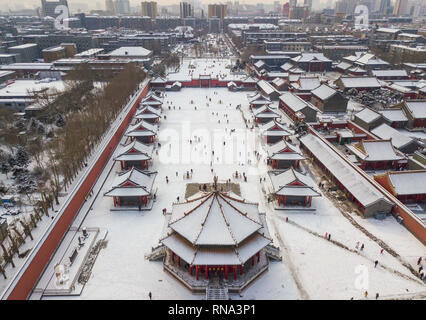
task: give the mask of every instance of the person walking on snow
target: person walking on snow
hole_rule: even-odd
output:
[[[378,261],[377,259],[375,262],[375,269],[377,267]]]
[[[366,290],[364,293],[365,298],[369,297],[368,296],[368,292]]]
[[[363,251],[364,247],[364,243],[363,245],[362,243],[361,248],[360,250]]]
[[[384,249],[381,249],[380,254],[383,254]]]
[[[332,239],[331,238],[331,234],[328,234],[328,240]]]
[[[152,293],[150,291],[148,295],[150,300],[152,300]]]
[[[379,293],[376,293],[376,301],[379,297]]]

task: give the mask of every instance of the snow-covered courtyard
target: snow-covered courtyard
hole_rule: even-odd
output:
[[[233,299],[364,299],[364,292],[369,291],[368,299],[374,299],[377,292],[381,298],[401,297],[421,299],[426,297],[425,285],[409,271],[405,264],[410,264],[415,270],[418,257],[425,255],[425,247],[391,216],[382,221],[371,219],[363,219],[348,211],[355,224],[339,211],[339,206],[323,194],[311,202],[316,211],[288,211],[274,210],[273,204],[266,201],[266,194],[273,190],[267,171],[265,147],[257,128],[253,129],[252,115],[249,109],[248,92],[230,92],[224,88],[185,88],[178,92],[165,92],[163,104],[163,114],[156,143],[161,145],[154,157],[150,169],[158,172],[153,189],[157,196],[151,211],[111,211],[113,199],[103,196],[120,170],[119,162],[113,166],[112,157],[94,191],[93,205],[82,223],[82,227],[95,227],[108,231],[106,248],[102,249],[93,267],[91,276],[80,296],[62,297],[69,299],[149,299],[148,293],[152,291],[152,298],[177,300],[194,299],[205,299],[204,295],[194,295],[163,269],[162,262],[151,262],[143,257],[157,245],[163,231],[165,219],[162,213],[163,208],[170,210],[173,202],[184,198],[187,182],[211,183],[215,174],[221,182],[229,179],[240,184],[242,197],[249,201],[259,203],[260,211],[266,213],[269,230],[275,245],[281,247],[282,262],[271,261],[267,271],[239,295],[229,295]],[[195,61],[196,74],[215,72],[219,74],[229,74],[226,59],[209,69],[209,63],[204,60]],[[381,254],[380,239],[400,255],[396,258],[385,251]],[[232,176],[235,171],[246,173],[248,180],[236,179]],[[302,168],[318,183],[310,171],[308,163],[304,161]],[[192,179],[185,180],[182,175],[193,169]],[[179,72],[187,77],[188,68],[184,65]],[[365,245],[363,250],[355,249],[357,242]],[[331,240],[325,240],[325,232],[331,234]],[[256,150],[261,156],[259,162],[254,155]],[[377,238],[368,237],[362,228]],[[59,297],[44,297],[44,299],[56,299]],[[377,259],[379,263],[375,269],[374,263]]]

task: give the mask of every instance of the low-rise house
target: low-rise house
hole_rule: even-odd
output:
[[[285,171],[270,171],[269,173],[274,189],[274,193],[277,198],[278,206],[298,205],[306,207],[311,207],[313,197],[320,197],[321,195],[314,186],[312,179],[290,167],[290,168]]]
[[[324,84],[319,87],[313,90],[312,91],[311,103],[320,110],[324,113],[335,113],[346,112],[347,109],[348,99],[345,98],[342,93]]]

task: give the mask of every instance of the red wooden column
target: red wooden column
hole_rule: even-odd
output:
[[[306,208],[307,204],[307,196],[305,196],[304,199],[304,205]]]
[[[175,260],[175,255],[173,251],[172,252],[172,260],[173,264]]]
[[[116,197],[113,197],[114,208],[115,206],[116,208]]]
[[[208,267],[209,266],[205,265],[205,279],[208,279]]]
[[[192,270],[193,268],[191,264],[189,269],[190,273],[191,277],[192,275]]]
[[[237,280],[237,267],[235,264],[234,269],[234,280]]]
[[[257,262],[261,261],[260,260],[260,250],[257,254]]]
[[[180,265],[180,256],[177,257],[178,265],[179,267]]]
[[[200,279],[199,278],[199,267],[197,264],[196,269],[196,280]]]
[[[255,262],[255,258],[253,255],[252,257],[252,265],[253,267]]]
[[[310,196],[309,199],[309,207],[311,207],[312,200],[312,196]]]
[[[225,278],[227,281],[228,277],[228,267],[229,266],[225,265]]]
[[[124,166],[123,165],[123,161],[120,161],[121,170],[123,170]]]

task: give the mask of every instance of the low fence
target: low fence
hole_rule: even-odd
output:
[[[111,126],[113,133],[111,138],[102,148],[98,156],[89,167],[88,171],[81,179],[62,207],[49,228],[30,254],[26,261],[3,294],[2,299],[16,300],[28,298],[32,290],[38,281],[74,219],[84,202],[86,195],[90,192],[115,149],[119,143],[134,114],[141,100],[147,93],[150,87],[150,80],[145,80],[142,87],[124,108],[117,121],[122,121],[114,130],[115,123]]]

